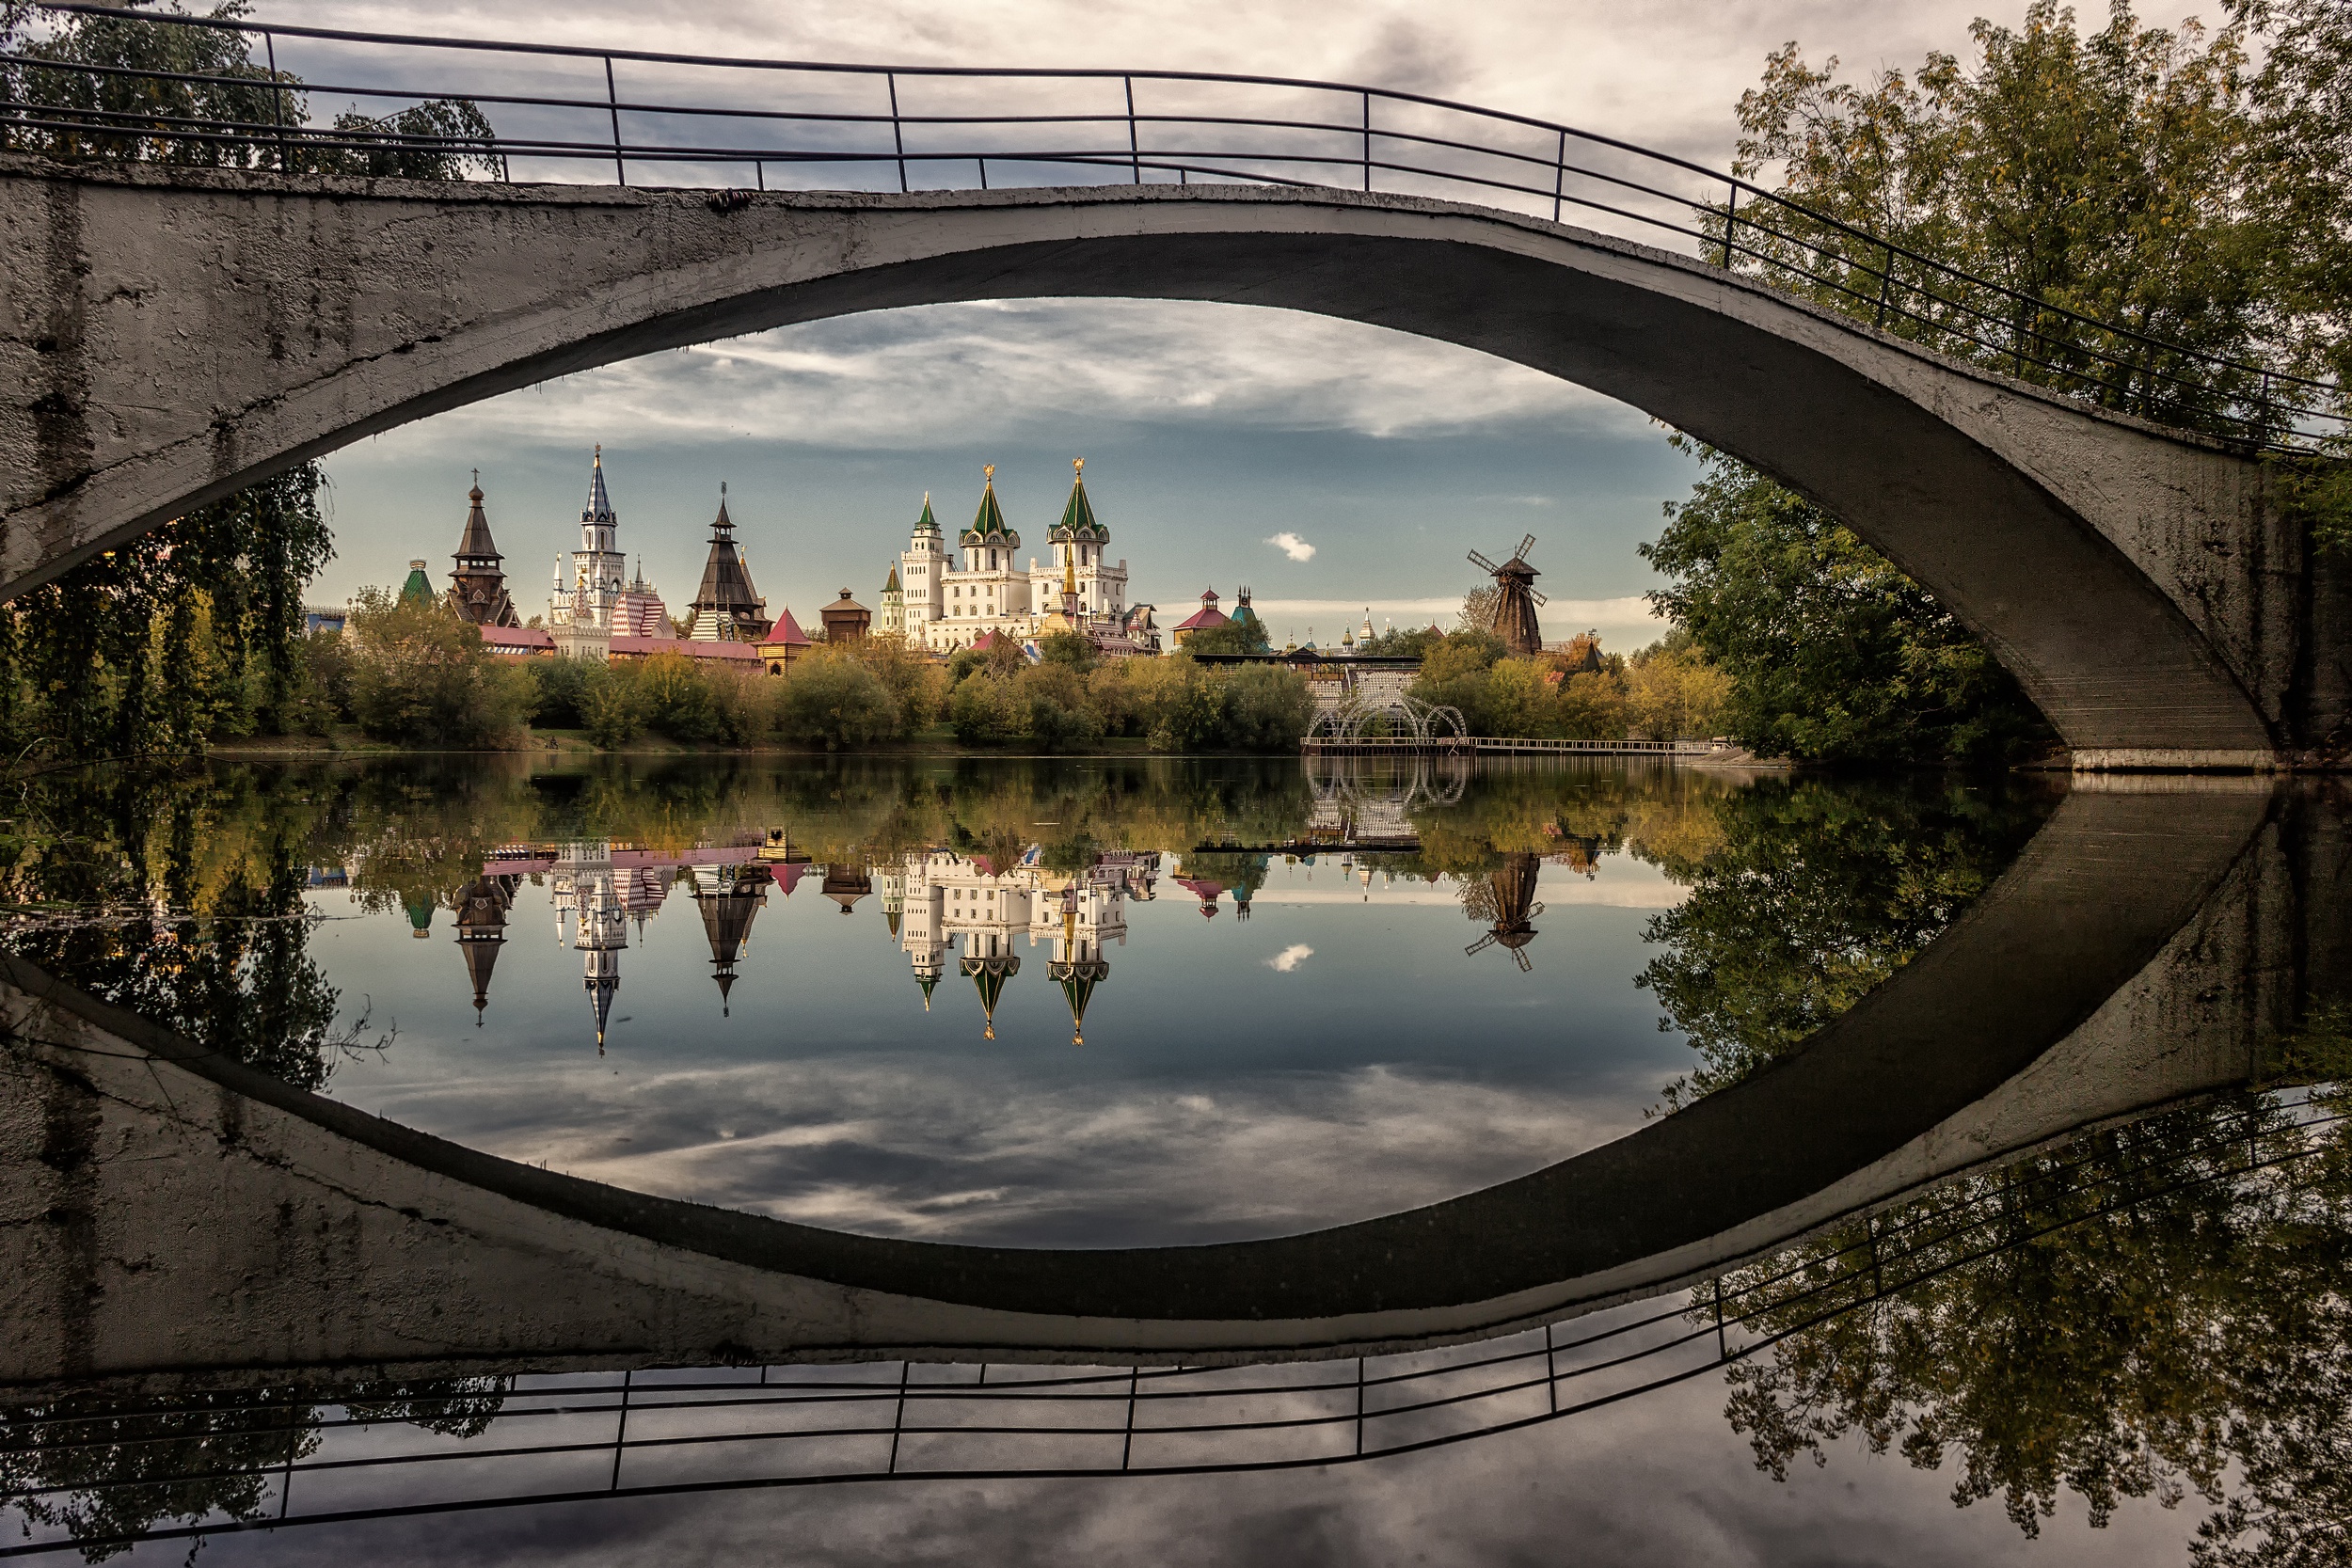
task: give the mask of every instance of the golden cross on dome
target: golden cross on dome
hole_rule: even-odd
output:
[[[994,464],[984,465],[984,477],[987,482],[993,484],[993,480],[994,468]]]
[[[1082,481],[1085,459],[1081,457],[1073,458],[1073,468],[1078,479]]]

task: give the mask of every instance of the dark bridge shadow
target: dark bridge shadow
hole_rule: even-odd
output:
[[[2313,790],[2217,782],[2201,789],[2077,790],[1981,901],[1899,974],[1776,1066],[1625,1138],[1490,1190],[1404,1213],[1295,1237],[1209,1246],[1078,1251],[977,1247],[854,1236],[623,1191],[486,1156],[285,1085],[5,960],[14,1085],[0,1142],[0,1191],[40,1222],[0,1230],[8,1277],[0,1383],[21,1388],[268,1377],[326,1366],[413,1377],[525,1366],[545,1370],[827,1359],[1266,1361],[1463,1341],[1672,1289],[1950,1175],[2082,1128],[2258,1078],[2261,1046],[2346,974],[2342,804]]]

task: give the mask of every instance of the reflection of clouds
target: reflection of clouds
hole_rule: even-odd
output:
[[[1279,973],[1289,974],[1295,972],[1304,960],[1313,955],[1314,950],[1311,946],[1302,943],[1293,943],[1273,958],[1266,960],[1268,967]]]
[[[1724,1384],[1712,1374],[1553,1423],[1366,1464],[1256,1474],[887,1483],[784,1488],[404,1519],[357,1528],[222,1538],[273,1561],[349,1560],[364,1542],[364,1560],[384,1564],[525,1563],[617,1565],[777,1561],[777,1542],[791,1542],[790,1560],[843,1568],[998,1564],[1041,1568],[1147,1561],[1160,1568],[1315,1568],[1326,1565],[1587,1563],[1633,1568],[1837,1562],[1956,1568],[2062,1562],[2074,1568],[2185,1562],[2200,1510],[2167,1510],[2152,1497],[2123,1499],[2107,1528],[2089,1529],[2079,1505],[2060,1510],[2028,1541],[1992,1501],[1955,1509],[1950,1474],[1868,1453],[1859,1437],[1831,1443],[1828,1466],[1791,1465],[1785,1484],[1757,1470],[1748,1442],[1724,1421]]]
[[[1035,1080],[990,1063],[926,1058],[818,1058],[673,1072],[648,1079],[619,1101],[594,1068],[532,1078],[527,1098],[499,1084],[450,1079],[385,1099],[381,1111],[491,1152],[626,1188],[866,1233],[1020,1243],[1109,1244],[1199,1242],[1291,1233],[1421,1206],[1529,1172],[1637,1126],[1651,1083],[1627,1074],[1591,1093],[1468,1082],[1379,1067],[1233,1077],[1211,1094],[1164,1092],[1145,1083],[1070,1083],[1041,1093]]]

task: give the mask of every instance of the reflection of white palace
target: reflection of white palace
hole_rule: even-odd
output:
[[[495,852],[458,903],[458,939],[473,986],[477,1017],[486,1006],[489,983],[516,885],[524,876],[547,876],[558,942],[579,951],[601,1053],[633,923],[639,937],[675,888],[688,885],[702,919],[723,1007],[748,952],[754,921],[771,890],[788,897],[803,874],[822,873],[822,892],[848,914],[874,887],[865,865],[815,865],[789,845],[782,829],[725,845],[665,850],[605,840],[508,846]],[[1073,1043],[1081,1043],[1085,1012],[1094,989],[1109,975],[1105,947],[1125,942],[1125,899],[1152,899],[1161,858],[1152,852],[1104,854],[1075,873],[1048,869],[1033,845],[1001,871],[984,856],[964,857],[943,849],[919,852],[882,871],[882,908],[891,932],[911,958],[926,1008],[951,958],[961,974],[973,979],[982,1006],[985,1037],[994,1039],[993,1011],[1021,965],[1015,937],[1050,947],[1046,979],[1060,988],[1073,1018]]]
[[[1083,1043],[1084,1014],[1094,989],[1109,975],[1105,947],[1126,942],[1125,900],[1152,898],[1160,856],[1151,851],[1103,854],[1082,872],[1060,872],[1042,866],[1041,847],[1032,845],[1014,864],[999,869],[985,856],[963,856],[941,849],[911,857],[883,878],[886,909],[896,904],[901,949],[908,953],[927,1007],[952,949],[961,944],[955,967],[973,980],[984,1009],[984,1037],[994,1039],[993,1014],[1007,985],[1022,968],[1014,939],[1025,936],[1028,945],[1049,944],[1048,981],[1060,987],[1073,1016],[1074,1043]]]

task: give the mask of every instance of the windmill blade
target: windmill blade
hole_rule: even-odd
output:
[[[1524,536],[1516,553],[1518,559],[1525,561],[1531,553],[1535,541],[1535,536],[1530,533]]]
[[[1482,937],[1475,942],[1465,948],[1466,957],[1475,955],[1495,942],[1498,939],[1496,933],[1490,932]]]
[[[1532,962],[1523,949],[1515,948],[1511,951],[1518,968],[1521,973],[1532,973]]]
[[[1534,904],[1529,911],[1526,918],[1531,921],[1544,913],[1546,908],[1545,904],[1539,901]]]
[[[1547,606],[1549,602],[1546,595],[1531,587],[1526,591],[1533,602],[1539,606]]]
[[[1500,571],[1500,568],[1478,550],[1473,549],[1468,552],[1468,559],[1491,574]]]

